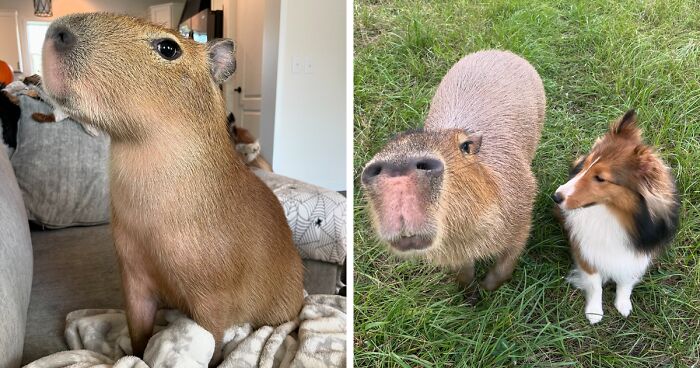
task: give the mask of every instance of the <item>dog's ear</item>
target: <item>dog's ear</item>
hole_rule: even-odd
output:
[[[635,110],[631,109],[625,113],[622,117],[615,122],[611,124],[610,129],[610,133],[613,135],[631,139],[635,141],[641,142],[641,132],[637,125],[637,115]]]
[[[588,156],[586,155],[582,155],[584,156],[579,156],[573,163],[569,171],[569,180],[571,179],[580,173],[583,167],[583,165],[586,160]]]

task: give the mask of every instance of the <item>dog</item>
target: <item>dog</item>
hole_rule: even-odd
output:
[[[588,154],[576,160],[570,173],[568,182],[560,186],[551,197],[558,207],[563,225],[568,235],[575,267],[567,279],[571,284],[584,291],[586,299],[585,314],[591,325],[600,322],[603,316],[602,301],[602,287],[608,280],[616,283],[615,307],[625,318],[632,312],[631,293],[653,261],[672,240],[677,230],[680,206],[674,178],[670,169],[655,152],[653,148],[643,143],[641,132],[637,125],[637,116],[635,110],[629,110],[622,118],[611,124],[609,131],[597,140]]]

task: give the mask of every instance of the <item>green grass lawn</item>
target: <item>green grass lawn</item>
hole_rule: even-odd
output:
[[[614,4],[599,0],[525,1],[395,1],[355,1],[355,152],[354,161],[355,195],[355,315],[354,356],[356,366],[407,367],[536,366],[635,367],[658,366],[700,366],[700,5],[697,1],[621,1]],[[540,185],[531,237],[512,280],[494,293],[484,293],[476,306],[469,306],[450,274],[419,261],[404,261],[390,255],[372,234],[358,177],[364,165],[394,133],[422,125],[434,90],[450,66],[469,52],[489,48],[507,49],[526,57],[540,73],[546,88],[548,106],[544,132],[533,167]],[[603,134],[610,122],[632,107],[637,109],[646,141],[654,145],[674,170],[682,201],[681,228],[673,245],[637,286],[632,297],[634,309],[629,319],[622,318],[613,306],[614,289],[608,286],[604,294],[604,320],[591,327],[583,314],[584,296],[563,280],[572,266],[565,237],[553,216],[549,194],[565,180],[571,159],[588,151],[596,137]]]

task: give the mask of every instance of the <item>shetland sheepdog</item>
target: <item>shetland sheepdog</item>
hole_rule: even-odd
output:
[[[568,234],[575,266],[567,280],[576,287],[584,291],[586,300],[585,314],[591,325],[598,322],[603,318],[602,297],[602,287],[608,281],[614,281],[616,285],[615,307],[625,318],[632,312],[631,294],[633,288],[640,280],[653,260],[672,239],[677,231],[679,212],[679,202],[673,176],[669,168],[657,155],[652,148],[644,144],[639,130],[635,110],[629,110],[622,118],[611,124],[609,131],[597,140],[588,154],[576,160],[570,173],[568,182],[560,186],[552,196],[560,211],[560,217]]]

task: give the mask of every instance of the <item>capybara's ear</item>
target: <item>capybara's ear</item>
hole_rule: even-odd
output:
[[[236,63],[234,55],[235,49],[235,45],[233,41],[229,39],[217,39],[207,42],[207,47],[210,70],[212,77],[217,84],[220,84],[227,80],[234,72],[236,68]]]
[[[612,124],[610,128],[610,134],[617,135],[641,141],[641,133],[637,125],[637,115],[634,109],[631,109],[624,114],[620,119]]]

